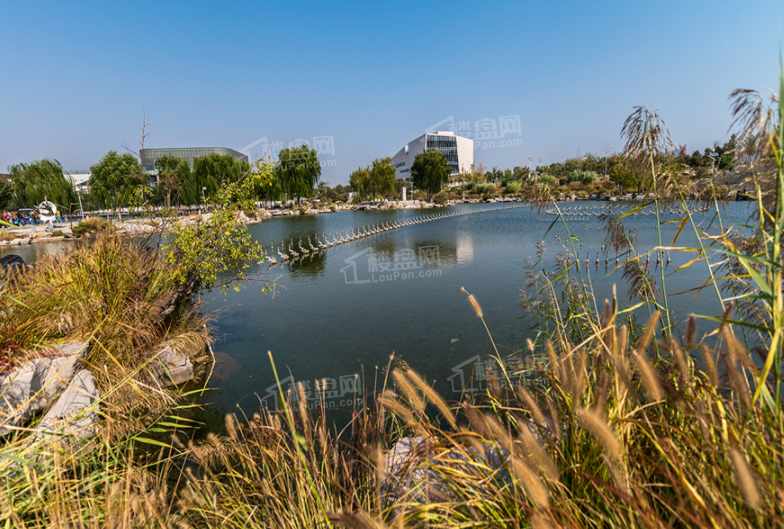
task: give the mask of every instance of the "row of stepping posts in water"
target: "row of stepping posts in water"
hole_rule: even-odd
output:
[[[517,204],[516,206],[498,207],[454,213],[443,213],[432,215],[426,215],[404,221],[390,221],[334,233],[317,236],[314,242],[309,235],[305,247],[301,238],[298,242],[298,246],[294,245],[293,239],[286,245],[285,241],[277,247],[273,245],[264,253],[268,256],[267,260],[272,267],[279,261],[284,262],[300,259],[327,249],[385,232],[438,220],[486,212],[504,210],[523,206]],[[273,256],[274,252],[278,255],[277,259]]]
[[[545,210],[546,216],[562,217],[569,222],[595,221],[604,215],[611,217],[615,213],[619,216],[623,213],[622,209],[616,213],[611,205],[593,205],[591,206],[581,206],[561,209],[549,208]],[[647,268],[650,264],[651,256],[648,252],[643,259],[637,253],[633,258],[629,253],[615,256],[615,268],[633,259],[639,259]],[[601,244],[601,251],[596,251],[595,263],[597,270],[601,261],[600,255],[604,254],[605,270],[608,270],[611,259],[608,252],[609,248],[605,252],[605,245]],[[667,214],[674,215],[682,215],[686,213],[680,207],[663,207],[659,216]],[[666,251],[666,260],[660,256],[660,252],[656,252],[655,269],[659,267],[663,259],[665,268],[672,262],[669,251]],[[642,209],[632,214],[628,218],[643,216],[655,216],[655,210]],[[689,210],[691,214],[702,213],[708,210],[706,205]],[[561,238],[568,235],[566,231],[555,234],[555,239],[562,243]],[[586,267],[590,265],[590,255],[586,252],[585,261]],[[630,236],[638,226],[634,225],[629,230]],[[578,250],[575,261],[580,262],[580,254]],[[579,240],[579,247],[583,249],[584,243]],[[562,248],[567,251],[567,245],[563,242]],[[583,232],[588,232],[585,226]]]

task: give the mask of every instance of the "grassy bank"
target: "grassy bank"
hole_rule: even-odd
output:
[[[782,107],[776,100],[777,124],[759,129],[759,108],[744,102],[736,111],[747,132],[767,138],[775,168],[752,177],[758,213],[748,221],[754,232],[746,237],[725,226],[717,193],[708,193],[702,205],[716,211],[710,230],[698,228],[689,212],[688,190],[660,163],[670,152],[668,132],[659,116],[639,106],[622,127],[628,158],[645,172],[653,201],[639,205],[658,213],[676,203],[684,213],[673,241],[662,240],[661,223],[657,222],[658,245],[640,254],[623,220],[635,210],[601,218],[606,251],[625,256],[620,267],[633,305],[594,298],[572,245],[558,255],[556,272],[543,268],[541,256],[528,263],[524,309],[536,319],[541,334],[527,343],[517,368],[497,357],[483,394],[449,403],[439,396],[421,376],[394,359],[365,383],[364,401],[343,431],[335,431],[323,413],[307,411],[302,386],[289,393],[280,388],[280,410],[226,416],[225,435],[210,434],[204,442],[188,440],[193,423],[182,395],[146,384],[136,376],[150,360],[149,352],[165,341],[176,340],[190,347],[205,344],[204,322],[187,300],[197,284],[215,286],[227,261],[240,268],[246,253],[234,247],[247,239],[243,231],[233,240],[219,224],[202,225],[179,235],[166,256],[141,244],[107,235],[64,256],[41,261],[28,274],[6,279],[1,301],[3,353],[7,369],[17,365],[47,343],[75,338],[94,344],[87,361],[96,372],[102,390],[100,431],[91,443],[31,442],[22,431],[4,442],[0,460],[0,521],[11,527],[352,527],[774,527],[783,524],[784,412],[781,393],[784,322],[781,239],[784,234],[784,179]],[[649,268],[646,256],[655,252],[663,263],[666,251],[688,254],[684,267],[704,267],[706,280],[697,287],[715,294],[715,312],[691,317],[685,328],[678,328],[668,309],[675,300],[662,267]],[[540,207],[557,207],[545,185],[530,193]],[[466,292],[479,326],[487,329],[480,299]],[[677,242],[683,230],[692,230],[696,244],[686,248]],[[708,334],[696,333],[698,317],[713,323]],[[647,321],[635,321],[633,310],[647,312]]]

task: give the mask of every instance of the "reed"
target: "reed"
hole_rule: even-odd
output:
[[[711,270],[721,255],[728,274],[709,274],[708,283],[718,294],[717,316],[695,315],[713,324],[712,332],[699,338],[692,318],[682,336],[675,332],[663,277],[631,269],[650,315],[646,326],[631,325],[617,297],[596,305],[570,251],[560,255],[555,276],[540,267],[543,246],[528,270],[529,287],[540,296],[526,305],[543,325],[528,347],[546,360],[536,366],[535,383],[521,384],[520,372],[506,372],[470,402],[447,403],[427,384],[427,378],[391,360],[375,401],[363,390],[364,406],[353,410],[348,426],[340,432],[330,429],[322,407],[313,414],[303,408],[301,390],[279,387],[279,410],[262,409],[248,418],[227,417],[225,433],[197,443],[174,435],[170,441],[155,441],[148,433],[178,417],[176,404],[165,408],[156,423],[110,444],[106,438],[71,451],[49,448],[43,458],[44,448],[9,444],[1,451],[6,493],[0,495],[0,524],[35,527],[343,527],[360,528],[413,527],[775,527],[781,525],[784,429],[780,391],[784,314],[781,237],[784,227],[784,179],[782,105],[776,99],[775,124],[764,123],[776,169],[756,182],[759,215],[754,243],[693,228],[702,244],[686,250],[658,241],[656,251],[687,251]],[[164,326],[139,337],[101,318],[68,312],[48,323],[35,320],[28,300],[13,300],[19,320],[5,332],[53,339],[69,329],[99,329],[106,361],[124,344],[140,346],[165,337]],[[678,199],[677,179],[667,178],[658,157],[664,128],[658,117],[639,115],[625,125],[631,151],[645,154],[654,190]],[[125,267],[78,261],[95,284],[136,284],[120,273]],[[611,239],[636,267],[640,264],[633,241],[618,217],[607,220]],[[493,341],[477,296],[466,292],[468,307],[476,313]],[[390,458],[390,450],[406,437],[412,450],[403,459]],[[172,284],[163,276],[145,283],[155,292],[171,291]],[[142,442],[158,442],[155,454],[139,455]],[[723,298],[725,282],[734,282],[732,299]],[[743,108],[747,92],[735,115],[760,116]],[[686,202],[685,209],[680,228],[691,223]],[[101,306],[114,307],[109,291]],[[761,344],[750,352],[748,335]]]

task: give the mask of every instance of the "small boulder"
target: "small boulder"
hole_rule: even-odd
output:
[[[192,379],[194,375],[193,365],[187,355],[178,353],[170,346],[166,345],[156,356],[151,362],[152,366],[151,371],[152,376],[159,382],[162,387],[168,387],[174,385],[180,385]]]
[[[36,441],[53,436],[71,436],[81,439],[89,439],[95,435],[95,423],[98,417],[98,410],[95,404],[99,397],[94,378],[89,370],[81,370],[73,378],[68,386],[54,405],[44,416],[36,428]]]
[[[511,484],[511,476],[507,468],[508,453],[498,445],[483,443],[482,448],[466,447],[461,449],[453,445],[440,445],[438,438],[418,436],[400,438],[386,455],[384,461],[384,481],[382,485],[382,497],[387,504],[401,500],[423,503],[430,503],[455,499],[453,494],[444,482],[443,475],[458,472],[475,476],[478,490],[486,488],[488,481],[494,481],[497,489]]]

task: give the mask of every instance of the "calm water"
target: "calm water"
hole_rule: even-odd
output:
[[[472,371],[488,364],[476,362],[495,352],[482,323],[476,316],[461,287],[474,294],[484,310],[484,317],[502,356],[525,348],[525,338],[536,334],[519,306],[527,259],[535,258],[537,240],[546,240],[545,267],[551,271],[556,255],[564,249],[555,236],[565,228],[558,223],[544,236],[554,219],[521,207],[489,211],[502,205],[478,204],[431,210],[409,210],[382,212],[356,212],[271,219],[249,229],[265,247],[302,239],[307,248],[307,237],[378,223],[444,213],[474,211],[478,213],[429,222],[365,238],[294,262],[270,268],[266,276],[276,282],[275,293],[261,296],[258,283],[224,297],[220,292],[207,297],[206,310],[218,311],[216,351],[222,353],[218,379],[210,385],[216,388],[208,400],[217,410],[230,411],[237,404],[251,413],[260,401],[275,407],[275,382],[266,351],[272,352],[285,388],[296,380],[304,383],[312,407],[317,401],[315,381],[327,378],[327,407],[350,409],[358,384],[370,389],[393,353],[431,381],[442,395],[457,399],[462,391],[480,388],[482,380],[469,381]],[[589,273],[598,303],[612,296],[612,285],[617,283],[620,301],[630,306],[620,272],[613,273],[614,255],[607,269],[603,256],[597,268],[594,259],[604,240],[596,218],[583,215],[569,222],[583,267],[586,253],[590,255]],[[671,298],[672,316],[683,323],[690,313],[718,314],[715,292],[707,289],[695,298],[692,292]],[[637,247],[642,252],[656,245],[655,216],[637,216],[626,221],[638,238]],[[703,264],[667,278],[668,294],[695,288],[707,274]],[[733,203],[723,217],[744,223],[748,216],[747,203]],[[608,203],[580,203],[560,205],[563,210],[584,214],[588,208],[609,208]],[[666,269],[667,275],[694,256],[671,253],[672,261]],[[663,244],[670,244],[677,230],[677,222],[664,225]],[[679,245],[692,246],[695,240],[688,226],[677,241]],[[707,228],[713,214],[696,215],[703,229]],[[642,324],[647,320],[647,312],[639,311]],[[261,265],[262,276],[268,265]]]
[[[269,219],[248,229],[267,248],[310,238],[378,223],[405,220],[444,213],[477,212],[469,215],[429,222],[387,232],[327,250],[292,263],[260,266],[249,275],[275,281],[274,292],[261,297],[261,284],[252,282],[239,292],[206,294],[204,310],[215,312],[216,354],[220,363],[208,385],[215,389],[201,402],[208,405],[203,418],[217,428],[225,411],[236,411],[237,403],[247,414],[256,411],[259,401],[275,407],[275,383],[267,352],[272,352],[285,387],[298,380],[304,383],[312,407],[316,402],[315,380],[327,379],[325,399],[338,420],[342,410],[350,410],[356,393],[362,386],[372,389],[392,353],[434,383],[440,394],[456,400],[462,391],[482,388],[482,370],[489,366],[485,358],[495,352],[480,319],[476,317],[461,287],[477,296],[488,326],[502,356],[524,349],[526,338],[537,333],[518,305],[525,286],[526,259],[535,258],[537,240],[546,241],[545,268],[550,270],[566,239],[563,224],[552,225],[553,216],[539,214],[517,204],[477,204],[438,209],[343,213]],[[574,215],[570,225],[583,269],[586,252],[590,257],[589,273],[598,303],[611,296],[616,283],[621,303],[630,305],[620,272],[613,273],[614,255],[606,268],[603,256],[597,268],[594,259],[604,240],[597,219],[588,215],[610,206],[606,203],[577,202],[558,206]],[[706,289],[695,298],[692,292],[670,298],[673,317],[682,324],[690,313],[719,314],[714,291]],[[703,263],[666,278],[669,294],[695,288],[708,275]],[[634,228],[640,253],[656,245],[655,216],[628,217],[626,226]],[[67,242],[0,249],[0,255],[19,253],[28,261],[69,248]],[[733,203],[724,213],[724,221],[746,222],[749,204]],[[671,252],[672,261],[665,270],[668,275],[694,256]],[[663,244],[670,244],[677,230],[677,223],[664,224]],[[687,225],[677,242],[681,246],[694,246],[692,231]],[[707,229],[713,214],[696,215],[702,229]],[[647,322],[647,311],[639,310],[640,323]],[[705,323],[700,330],[712,331],[712,325]],[[615,213],[624,205],[613,204]]]

